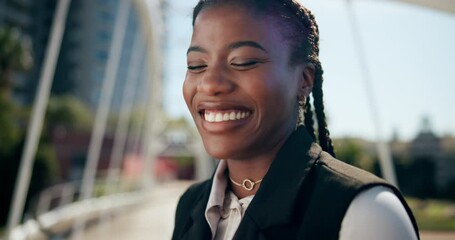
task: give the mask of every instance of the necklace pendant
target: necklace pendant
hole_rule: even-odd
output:
[[[252,191],[256,183],[252,181],[249,179],[244,179],[242,183],[242,187],[246,190],[248,191]]]
[[[244,179],[241,185],[240,183],[239,183],[235,181],[229,176],[230,181],[235,185],[242,187],[246,190],[248,191],[252,191],[254,189],[255,185],[263,181],[261,179],[257,181],[253,181],[249,179]]]

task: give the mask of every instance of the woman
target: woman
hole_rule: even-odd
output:
[[[371,174],[345,164],[333,158],[334,154],[324,114],[322,84],[322,70],[318,55],[319,34],[315,19],[309,10],[292,0],[200,0],[193,12],[193,34],[187,54],[188,69],[183,88],[184,97],[207,151],[213,158],[221,159],[212,179],[192,186],[184,193],[178,204],[173,239],[391,239],[418,239],[418,231],[412,213],[396,188]],[[317,145],[313,122],[313,111],[317,120]],[[312,108],[310,93],[314,99]]]

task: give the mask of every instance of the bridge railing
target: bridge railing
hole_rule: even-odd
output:
[[[84,218],[88,223],[102,220],[120,211],[137,206],[142,203],[147,199],[147,192],[141,190],[130,192],[126,192],[92,198],[79,201],[66,203],[44,212],[44,207],[50,203],[49,193],[62,186],[58,186],[47,190],[42,196],[45,196],[41,203],[43,208],[37,211],[36,217],[30,218],[23,223],[14,228],[9,235],[9,239],[19,240],[22,239],[49,239],[57,236],[64,237],[70,234],[77,219]],[[69,183],[64,186],[70,186]],[[61,199],[65,199],[64,195]]]

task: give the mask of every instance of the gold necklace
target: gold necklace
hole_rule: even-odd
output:
[[[263,179],[261,179],[257,181],[253,181],[249,179],[244,179],[241,185],[240,183],[239,183],[235,181],[229,176],[230,181],[234,184],[238,186],[240,186],[244,188],[244,189],[248,191],[252,191],[255,185],[261,182],[262,182]]]

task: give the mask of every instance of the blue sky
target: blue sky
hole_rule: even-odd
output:
[[[334,137],[352,136],[375,139],[377,134],[367,92],[366,82],[363,77],[349,20],[348,12],[354,12],[359,33],[361,37],[367,66],[370,73],[370,83],[373,90],[371,94],[377,107],[381,129],[380,136],[389,140],[395,130],[401,139],[411,139],[416,135],[424,116],[429,116],[434,131],[439,135],[455,135],[455,99],[453,91],[455,90],[455,15],[395,1],[384,1],[373,0],[353,1],[353,8],[349,10],[344,0],[304,0],[304,4],[313,11],[320,28],[321,40],[321,60],[324,70],[324,87],[326,110],[329,119],[329,128]],[[182,96],[181,86],[184,79],[186,67],[186,50],[189,44],[191,33],[191,10],[196,0],[173,0],[169,2],[168,28],[168,45],[166,50],[165,71],[165,96],[164,105],[167,111],[172,117],[185,116],[190,117]]]

